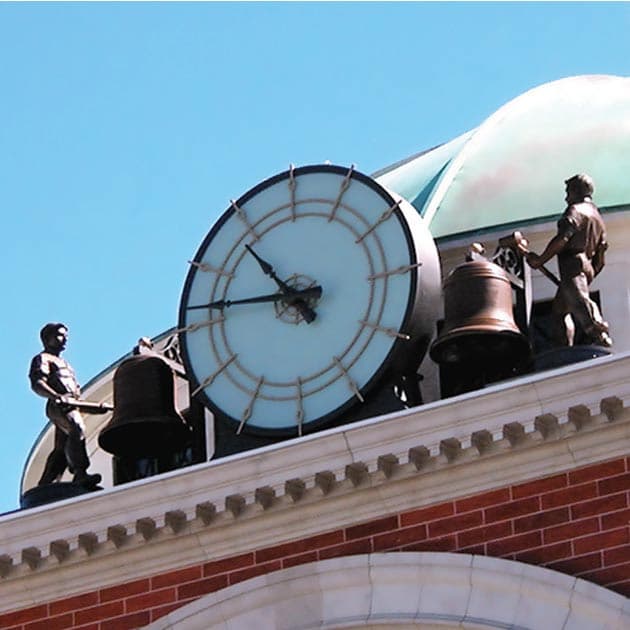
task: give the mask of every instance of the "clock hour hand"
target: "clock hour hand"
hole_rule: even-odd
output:
[[[318,285],[300,290],[294,290],[291,294],[277,293],[254,297],[235,300],[220,300],[205,304],[191,306],[187,307],[187,310],[203,309],[207,308],[221,310],[234,305],[245,304],[250,304],[283,301],[289,305],[293,305],[298,301],[302,301],[306,298],[312,298],[317,299],[321,297],[322,291],[321,286]]]
[[[260,257],[249,244],[244,244],[247,251],[254,257],[265,274],[274,280],[285,296],[291,296],[299,292],[277,277],[272,265]],[[297,309],[308,324],[316,319],[316,312],[301,299],[297,299],[293,304]]]

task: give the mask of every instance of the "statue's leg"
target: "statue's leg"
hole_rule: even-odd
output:
[[[552,303],[552,336],[555,343],[561,346],[572,346],[574,341],[575,329],[566,297],[566,288],[563,282],[558,289],[555,297]]]
[[[586,274],[582,273],[570,279],[570,283],[567,293],[571,313],[589,338],[591,342],[600,343],[607,346],[613,344],[608,335],[608,325],[603,319],[597,304],[590,299],[588,282]]]
[[[97,474],[90,475],[86,472],[90,464],[86,449],[83,420],[80,413],[75,409],[64,413],[60,409],[56,409],[50,416],[56,426],[64,433],[66,438],[64,451],[68,466],[74,474],[73,482],[77,483],[95,485],[100,482],[101,476]]]
[[[42,475],[37,485],[45,485],[59,481],[66,468],[65,444],[67,439],[65,433],[55,426],[54,443],[54,448],[48,456]]]
[[[65,414],[67,422],[67,436],[65,452],[69,467],[73,470],[75,481],[80,480],[86,477],[86,472],[90,462],[86,451],[83,420],[80,414],[77,410],[73,410]]]

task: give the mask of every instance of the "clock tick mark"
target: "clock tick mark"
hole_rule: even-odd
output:
[[[335,217],[343,196],[345,192],[349,187],[351,182],[351,178],[355,168],[355,164],[352,164],[340,185],[340,189],[336,199],[331,210],[331,212],[328,218],[328,222],[332,221]]]
[[[399,274],[400,275],[422,266],[421,262],[413,264],[402,266],[394,269],[379,273],[370,275],[366,278],[370,281],[377,279]]]
[[[302,381],[300,377],[298,377],[296,382],[297,392],[297,407],[296,420],[298,432],[298,436],[302,436],[302,427],[304,419],[303,398]]]
[[[218,375],[222,372],[238,357],[237,353],[233,354],[218,367],[217,370],[203,380],[197,388],[191,393],[191,397],[195,395],[206,387],[212,384]]]
[[[290,164],[289,168],[289,172],[288,187],[290,192],[291,214],[291,218],[294,222],[296,218],[296,203],[295,192],[297,183],[295,177],[294,172],[295,168],[293,164]]]
[[[240,435],[245,424],[252,414],[253,406],[259,394],[261,388],[264,381],[264,376],[261,376],[259,380],[248,405],[245,409],[242,416],[239,426],[236,432],[237,435]]]
[[[188,261],[189,264],[195,267],[201,271],[211,273],[215,273],[220,276],[224,276],[230,278],[230,279],[234,278],[234,274],[226,271],[222,269],[216,268],[204,262]]]
[[[399,200],[392,206],[381,215],[374,224],[373,224],[360,236],[355,240],[355,243],[359,243],[380,225],[389,219],[395,211],[400,206],[401,200]]]
[[[365,320],[359,320],[359,323],[363,325],[384,333],[389,336],[395,338],[399,338],[405,340],[410,340],[411,336],[397,331],[393,328],[385,327],[369,322]]]
[[[344,376],[345,376],[350,388],[353,392],[360,402],[364,403],[365,401],[356,384],[352,379],[349,374],[347,370],[343,365],[338,357],[333,356],[333,360]]]
[[[247,216],[244,210],[238,206],[236,200],[230,200],[231,206],[233,208],[237,215],[247,227],[247,231],[253,236],[254,242],[259,240],[260,236],[258,235],[249,221]]]
[[[184,332],[194,332],[204,327],[210,327],[218,323],[225,321],[225,317],[222,316],[218,318],[190,324],[184,327],[176,329],[175,332],[179,333]]]

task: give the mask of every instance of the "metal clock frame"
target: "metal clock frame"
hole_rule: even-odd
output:
[[[391,368],[393,358],[412,347],[413,324],[412,320],[417,304],[418,261],[415,242],[406,219],[400,207],[401,203],[373,180],[353,169],[330,165],[314,165],[290,169],[260,183],[231,204],[206,236],[198,250],[185,281],[179,316],[179,329],[183,361],[191,380],[191,396],[197,396],[214,413],[234,423],[237,433],[245,431],[254,435],[276,437],[301,435],[305,429],[312,431],[329,424],[365,398]],[[329,364],[314,373],[290,383],[267,382],[261,375],[254,374],[238,360],[238,354],[231,351],[224,324],[226,317],[222,312],[213,315],[206,321],[186,325],[186,315],[192,282],[197,273],[208,273],[209,294],[213,300],[225,298],[240,263],[247,254],[243,246],[247,243],[253,246],[269,232],[285,223],[295,221],[298,216],[322,216],[343,225],[353,233],[355,242],[363,247],[370,265],[370,273],[366,279],[370,286],[368,303],[354,336],[339,355],[333,355]],[[290,427],[269,428],[246,424],[258,397],[283,402],[296,400],[295,425]],[[381,326],[380,321],[387,297],[389,277],[393,275],[410,273],[408,298],[401,331]],[[386,334],[394,339],[386,358],[361,390],[350,376],[351,368],[365,351],[375,334]],[[303,401],[305,397],[326,388],[338,379],[345,379],[353,395],[339,407],[320,417],[310,420],[304,416]],[[409,265],[388,270],[385,249],[378,235],[378,226],[393,217],[400,222],[409,254]],[[295,200],[296,181],[301,175],[328,172],[343,176],[336,199],[316,198]],[[370,188],[386,202],[388,210],[370,224],[362,212],[347,205],[342,199],[353,178]],[[191,364],[186,341],[186,332],[209,327],[209,347],[216,357],[217,370],[199,379]],[[242,393],[245,404],[241,418],[229,417],[207,394],[205,390],[222,372]],[[232,244],[218,268],[199,262],[225,224],[236,216],[243,224],[244,229],[239,240]],[[287,182],[289,199],[287,203],[269,209],[262,215],[251,221],[242,206],[261,192],[283,180]],[[313,202],[329,206],[329,213],[299,213],[299,205]],[[364,231],[360,232],[342,218],[347,211],[363,223]],[[377,314],[373,314],[376,281],[384,283],[380,305],[376,304]],[[308,382],[330,371],[330,377],[311,392],[308,388]],[[265,386],[291,388],[293,392],[282,395],[264,391]],[[370,330],[359,351],[354,350],[354,346],[366,328]],[[352,350],[354,359],[348,365],[343,360]],[[370,237],[376,247],[367,247],[365,240]],[[381,265],[375,265],[374,256],[376,250]],[[299,274],[293,274],[287,281],[299,279]],[[268,222],[276,214],[277,220]],[[218,346],[219,337],[224,348]]]

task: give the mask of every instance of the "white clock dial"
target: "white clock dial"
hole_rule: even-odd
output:
[[[182,299],[179,325],[185,365],[192,378],[192,390],[213,410],[236,422],[238,431],[300,433],[361,402],[391,364],[409,351],[424,351],[433,326],[440,282],[435,246],[416,211],[406,201],[394,197],[368,177],[348,168],[323,165],[292,169],[266,181],[232,203],[207,236],[191,264]]]

